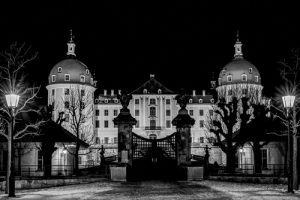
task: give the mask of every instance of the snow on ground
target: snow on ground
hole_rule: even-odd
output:
[[[151,181],[139,182],[130,182],[124,183],[118,182],[102,181],[97,183],[83,184],[41,189],[23,190],[16,190],[16,198],[7,198],[7,195],[0,191],[0,199],[3,200],[7,199],[30,200],[80,200],[86,199],[113,200],[158,200],[193,200],[197,199],[218,200],[252,200],[256,199],[271,200],[293,200],[300,199],[300,192],[298,191],[294,194],[290,194],[286,193],[287,185],[263,184],[235,183],[231,182],[209,181],[195,181],[187,182],[183,181],[175,182]]]

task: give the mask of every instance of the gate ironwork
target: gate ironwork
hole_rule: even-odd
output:
[[[132,133],[132,155],[133,163],[136,161],[146,159],[151,159],[153,163],[154,162],[157,162],[157,159],[172,160],[176,161],[176,134],[174,133],[164,138],[158,139],[151,139],[145,138],[134,133]]]

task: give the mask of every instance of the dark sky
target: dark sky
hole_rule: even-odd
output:
[[[217,77],[221,68],[233,59],[236,30],[240,29],[240,39],[243,44],[244,57],[255,65],[261,73],[262,79],[266,94],[271,94],[275,85],[278,84],[278,62],[289,55],[290,50],[300,46],[300,22],[294,5],[275,3],[271,1],[234,1],[230,3],[226,1],[201,1],[172,1],[168,4],[149,1],[143,1],[131,3],[124,1],[91,1],[95,3],[84,1],[75,2],[71,1],[48,2],[42,1],[28,4],[14,1],[8,5],[1,5],[0,16],[0,48],[2,52],[14,41],[31,45],[33,50],[38,51],[39,56],[28,68],[31,80],[37,84],[41,84],[43,88],[47,85],[48,75],[54,65],[66,57],[67,43],[69,39],[69,28],[74,30],[77,58],[86,64],[91,71],[96,71],[96,77],[98,81],[98,90],[127,88],[134,89],[148,79],[150,73],[155,74],[157,79],[176,92],[181,86],[189,90],[195,89],[199,91],[203,89],[209,89],[209,83],[212,73]]]

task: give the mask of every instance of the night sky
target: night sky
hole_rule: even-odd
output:
[[[14,41],[31,45],[33,50],[39,53],[38,58],[28,66],[28,70],[30,81],[42,86],[44,92],[47,84],[49,72],[56,63],[66,58],[67,44],[69,37],[69,30],[72,29],[75,36],[77,58],[88,66],[91,71],[95,70],[98,83],[98,93],[106,89],[135,89],[148,79],[150,74],[155,74],[156,78],[166,86],[176,92],[183,87],[190,91],[195,89],[199,92],[203,89],[209,89],[209,82],[214,71],[216,79],[223,66],[232,60],[234,52],[233,46],[235,42],[237,29],[239,29],[245,59],[253,63],[261,73],[265,94],[271,96],[275,86],[279,84],[278,61],[288,57],[291,49],[300,47],[300,24],[295,5],[284,4],[277,4],[270,0],[247,3],[221,1],[222,3],[215,1],[187,1],[177,2],[173,1],[169,4],[150,1],[140,1],[144,3],[134,3],[110,1],[93,1],[93,4],[83,0],[81,4],[70,1],[54,1],[29,3],[13,2],[8,5],[1,5],[0,18],[0,51],[5,49]]]

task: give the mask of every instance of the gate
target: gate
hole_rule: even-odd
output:
[[[144,138],[132,132],[132,167],[133,171],[132,175],[137,178],[142,179],[156,179],[175,178],[174,176],[176,168],[177,159],[176,138],[176,133],[161,139],[150,139]]]

